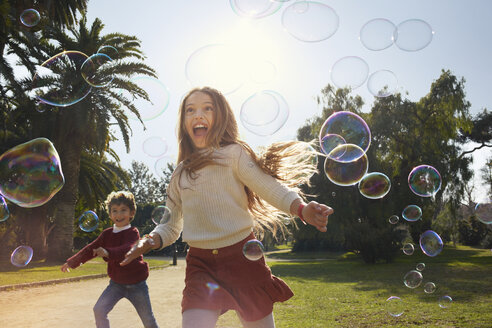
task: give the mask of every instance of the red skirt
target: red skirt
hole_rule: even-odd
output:
[[[256,261],[249,260],[242,254],[242,249],[246,241],[255,238],[252,232],[247,238],[233,245],[212,250],[190,247],[186,259],[186,268],[185,287],[183,291],[182,311],[195,308],[214,310],[221,310],[221,314],[229,310],[236,310],[245,321],[256,321],[266,316],[272,312],[274,303],[286,301],[293,296],[293,292],[283,280],[272,275],[270,268],[266,265],[264,257]]]

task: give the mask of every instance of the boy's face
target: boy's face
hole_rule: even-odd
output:
[[[135,213],[135,210],[131,211],[129,207],[122,203],[120,204],[112,204],[110,207],[110,211],[109,215],[111,220],[116,226],[117,227],[123,227],[129,224]]]
[[[185,103],[185,110],[184,123],[186,131],[196,148],[206,148],[206,138],[214,123],[214,113],[215,109],[213,103],[213,101],[209,95],[198,91],[191,94],[187,99]]]

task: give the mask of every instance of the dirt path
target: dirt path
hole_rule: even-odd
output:
[[[0,327],[5,328],[82,328],[95,327],[95,323],[92,309],[98,298],[109,282],[109,277],[96,279],[9,291],[0,291]],[[163,269],[151,270],[147,281],[149,288],[151,301],[158,324],[162,328],[173,327],[181,327],[181,297],[184,286],[185,261],[180,259],[177,266],[170,266]],[[119,328],[131,328],[142,327],[142,324],[132,304],[127,299],[122,299],[109,314],[109,319],[112,327]]]

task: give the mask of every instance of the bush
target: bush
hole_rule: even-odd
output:
[[[346,244],[346,248],[354,253],[359,254],[366,263],[375,263],[379,260],[383,260],[388,263],[392,262],[397,255],[400,248],[401,231],[394,228],[394,227],[375,220],[364,219],[360,219],[349,226],[345,235]]]
[[[461,243],[468,246],[475,246],[480,245],[480,242],[484,239],[487,234],[487,226],[481,222],[473,215],[465,219],[459,221],[458,226],[459,235]]]

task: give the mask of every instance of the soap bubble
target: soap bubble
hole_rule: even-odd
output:
[[[448,308],[452,303],[452,298],[450,296],[446,295],[439,298],[439,306],[442,308]]]
[[[384,174],[379,172],[373,172],[365,175],[359,183],[358,187],[361,194],[365,197],[371,199],[378,199],[382,198],[390,191],[391,185],[390,179]]]
[[[408,177],[408,183],[410,188],[412,192],[419,196],[424,197],[431,197],[435,195],[439,190],[441,186],[441,177],[438,171],[433,167],[429,165],[420,165],[414,168],[413,168]]]
[[[437,288],[435,284],[432,282],[427,282],[424,286],[424,292],[428,294],[433,293],[434,293]]]
[[[404,284],[409,288],[415,288],[419,286],[421,284],[423,277],[420,271],[412,270],[405,274],[404,279]]]
[[[65,180],[62,171],[60,160],[58,154],[51,141],[45,138],[38,138],[14,147],[4,153],[0,157],[0,192],[5,198],[19,206],[29,208],[41,206],[46,203],[63,187]]]
[[[165,224],[169,221],[171,216],[171,212],[169,208],[166,206],[162,205],[155,207],[151,214],[151,218],[154,223],[157,224]]]
[[[99,219],[96,213],[90,210],[85,212],[80,216],[78,220],[80,229],[85,232],[91,232],[95,230],[98,226],[99,223]]]
[[[412,255],[414,252],[414,247],[412,243],[408,243],[404,245],[402,249],[404,254],[407,255]]]
[[[264,247],[262,243],[259,240],[253,239],[246,242],[243,247],[243,253],[245,257],[249,260],[254,261],[258,260],[263,257]]]
[[[21,23],[27,27],[32,27],[38,24],[40,20],[40,15],[38,11],[34,9],[30,8],[25,10],[21,13],[20,18]]]
[[[29,246],[25,246],[23,245],[18,247],[12,252],[11,257],[11,263],[15,266],[19,267],[23,267],[30,263],[31,260],[33,255],[33,249]]]
[[[425,263],[419,263],[416,265],[416,269],[419,271],[423,271],[425,268]]]
[[[399,217],[396,215],[392,215],[388,220],[390,224],[395,224],[399,222]]]
[[[485,224],[492,224],[492,204],[491,200],[488,200],[477,203],[474,209],[474,213],[478,220]]]
[[[405,208],[402,213],[402,217],[406,220],[412,222],[414,222],[420,219],[422,215],[422,211],[419,206],[415,205],[410,205],[406,207]]]
[[[8,218],[10,214],[7,204],[4,198],[5,197],[0,196],[0,222],[6,221]]]
[[[404,305],[400,297],[394,296],[390,296],[386,301],[386,302],[385,306],[387,311],[390,315],[394,317],[398,317],[402,315],[404,312]]]
[[[431,230],[427,230],[427,231],[421,234],[419,242],[421,248],[424,253],[425,254],[432,257],[436,256],[442,251],[443,247],[443,242],[440,236],[435,232]]]

